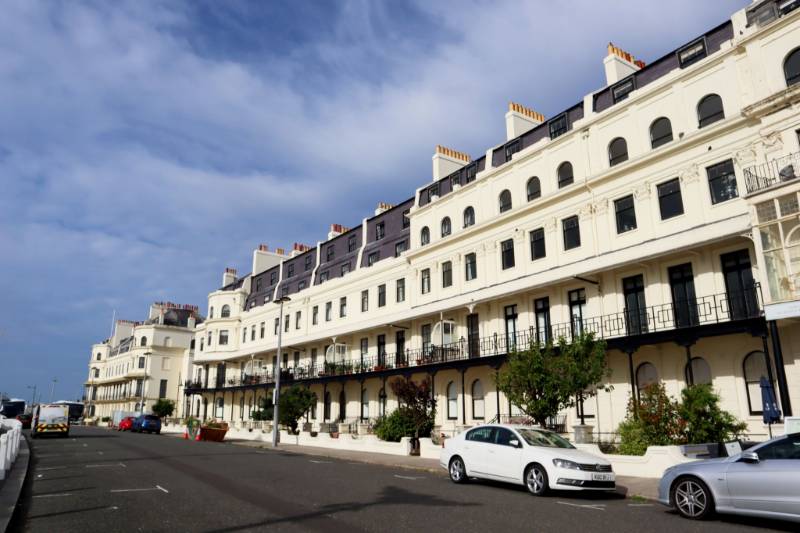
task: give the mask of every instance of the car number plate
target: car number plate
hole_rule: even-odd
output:
[[[596,481],[611,481],[613,480],[613,476],[612,474],[600,473],[595,473],[592,475],[592,479]]]

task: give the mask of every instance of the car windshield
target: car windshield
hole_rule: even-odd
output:
[[[526,428],[520,428],[516,430],[528,444],[532,446],[536,446],[556,448],[574,449],[574,446],[567,440],[555,433],[536,429]]]

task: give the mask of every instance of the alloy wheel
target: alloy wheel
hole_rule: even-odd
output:
[[[449,472],[451,480],[456,483],[460,483],[464,481],[466,477],[465,467],[463,461],[458,457],[451,460]]]
[[[530,492],[536,495],[542,495],[546,490],[547,484],[546,473],[542,467],[538,465],[535,465],[528,469],[526,480],[526,485]]]
[[[704,515],[709,505],[709,498],[706,489],[695,480],[688,479],[681,482],[676,486],[674,496],[675,504],[680,512],[685,516],[689,518],[698,518]]]

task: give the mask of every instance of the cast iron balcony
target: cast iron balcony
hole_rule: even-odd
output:
[[[800,152],[796,152],[759,165],[755,165],[744,169],[745,182],[748,194],[750,194],[770,188],[778,184],[796,180],[800,175]]]

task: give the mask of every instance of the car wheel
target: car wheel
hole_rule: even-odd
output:
[[[705,483],[698,479],[693,477],[680,478],[673,484],[672,489],[671,500],[674,506],[683,517],[696,520],[700,520],[708,517],[713,513],[714,507],[713,497],[709,489]]]
[[[526,469],[524,477],[526,487],[530,493],[536,496],[543,496],[549,491],[549,485],[548,476],[544,467],[538,464],[532,464]]]
[[[457,457],[452,458],[449,465],[449,473],[451,481],[455,483],[466,483],[468,479],[465,466],[463,461],[460,456],[455,456]]]

